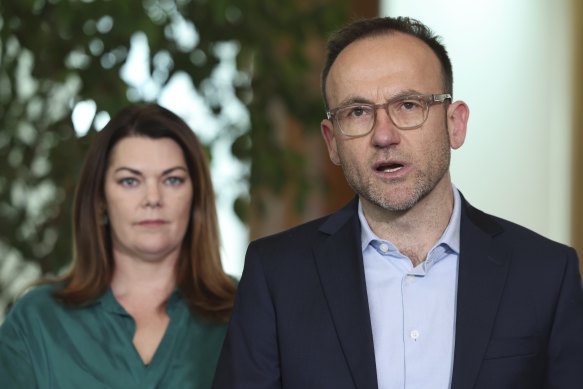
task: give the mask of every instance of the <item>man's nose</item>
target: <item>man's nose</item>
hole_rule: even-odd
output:
[[[377,108],[375,112],[375,122],[373,127],[371,140],[375,147],[388,147],[388,146],[400,143],[400,138],[401,134],[399,129],[393,123],[387,111],[387,106]]]

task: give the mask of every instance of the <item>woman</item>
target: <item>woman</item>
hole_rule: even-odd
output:
[[[203,148],[190,128],[176,115],[157,105],[127,107],[110,121],[91,144],[81,173],[74,204],[74,259],[70,272],[58,281],[46,283],[33,289],[17,301],[0,329],[0,388],[209,388],[233,303],[235,283],[222,271],[219,254],[219,238],[213,189]]]

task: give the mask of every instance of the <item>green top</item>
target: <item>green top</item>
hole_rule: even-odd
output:
[[[52,295],[58,285],[44,285],[33,289],[16,302],[0,329],[0,388],[54,388],[65,389],[122,388],[126,389],[173,388],[210,388],[216,364],[226,331],[226,325],[210,324],[192,314],[179,292],[174,292],[167,303],[167,310],[170,320],[168,327],[149,366],[144,364],[132,342],[135,329],[135,321],[117,301],[110,290],[94,303],[82,308],[69,308],[58,302]]]

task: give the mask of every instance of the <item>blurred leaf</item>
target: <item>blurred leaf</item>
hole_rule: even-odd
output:
[[[318,59],[314,61],[311,43],[322,41],[347,18],[348,1],[260,0],[136,0],[116,1],[42,0],[2,0],[0,6],[0,160],[0,247],[16,251],[24,260],[39,263],[43,273],[60,271],[71,259],[71,206],[82,159],[95,132],[95,127],[80,139],[76,134],[70,117],[76,102],[90,100],[95,102],[97,112],[115,113],[130,102],[131,91],[120,75],[129,53],[132,38],[141,31],[148,39],[150,73],[156,73],[156,55],[163,53],[168,59],[159,82],[165,85],[178,71],[188,74],[197,90],[201,91],[212,77],[219,60],[215,52],[218,42],[238,42],[239,50],[236,58],[239,74],[233,85],[235,93],[247,107],[251,124],[246,130],[241,123],[227,123],[215,138],[236,134],[231,150],[235,158],[252,164],[249,179],[253,201],[247,195],[239,197],[234,204],[235,213],[245,221],[255,212],[261,212],[264,193],[281,194],[285,189],[292,192],[296,211],[301,213],[311,187],[306,179],[307,157],[278,138],[282,119],[273,114],[274,101],[282,101],[285,106],[284,114],[302,123],[305,131],[317,130],[322,111],[317,75],[321,65],[321,50],[316,49]],[[178,43],[185,31],[176,30],[176,22],[184,20],[194,26],[197,42],[193,48],[186,50]],[[226,113],[222,101],[209,99],[207,103],[212,113],[219,117]],[[211,145],[204,145],[211,159]],[[6,286],[0,283],[0,295]]]

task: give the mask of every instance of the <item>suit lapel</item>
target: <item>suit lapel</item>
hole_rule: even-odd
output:
[[[333,216],[322,226],[321,231],[327,234],[331,234],[322,244],[314,249],[315,261],[337,334],[355,384],[357,388],[368,389],[377,388],[377,381],[372,334],[360,244],[360,228],[354,201],[349,206]]]
[[[491,334],[495,319],[498,306],[503,290],[509,266],[510,255],[507,250],[503,250],[496,246],[494,236],[501,232],[501,227],[493,218],[471,207],[464,199],[463,201],[461,224],[460,249],[458,280],[456,325],[454,360],[452,383],[451,389],[472,388],[478,375],[479,371]]]
[[[470,206],[462,196],[462,207],[455,343],[452,389],[463,389],[473,387],[479,371],[490,337],[509,268],[510,252],[496,245],[494,237],[503,231],[495,219]],[[331,217],[319,230],[329,236],[314,251],[315,261],[340,343],[357,388],[367,389],[378,387],[373,342],[360,241],[360,226],[358,220],[355,201]]]

